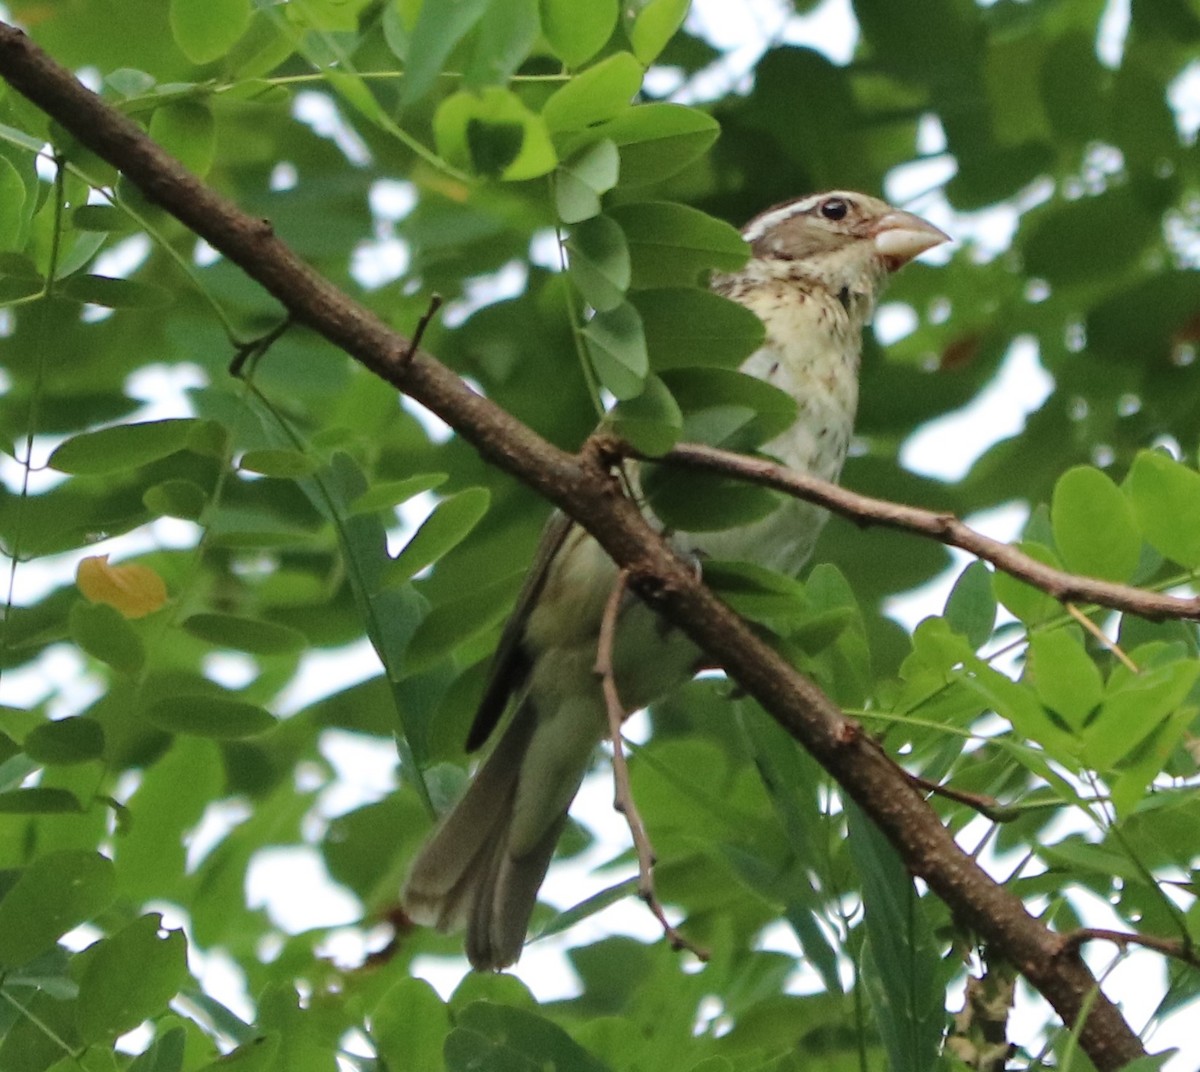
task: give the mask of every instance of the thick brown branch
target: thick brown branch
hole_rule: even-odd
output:
[[[674,554],[633,503],[615,491],[607,467],[562,452],[481,396],[423,351],[409,355],[411,343],[312,270],[273,233],[269,223],[249,217],[207,187],[152,142],[139,127],[91,93],[18,30],[0,23],[0,75],[77,139],[120,170],[144,192],[273,294],[292,316],[436,413],[494,464],[526,483],[584,525],[620,567],[628,570],[633,588],[717,661],[817,758],[890,840],[911,870],[951,907],[959,922],[992,943],[1047,999],[1068,1025],[1086,1015],[1078,1039],[1099,1070],[1116,1070],[1145,1052],[1113,1003],[1095,993],[1096,981],[1077,955],[1063,951],[1061,941],[963,852],[904,774],[826,696],[766,644],[698,579],[690,563]]]
[[[862,526],[877,525],[926,535],[944,544],[957,547],[993,564],[999,569],[1038,588],[1063,603],[1089,603],[1129,612],[1155,621],[1170,618],[1200,619],[1200,597],[1182,598],[1125,585],[1072,574],[1037,561],[1013,547],[975,531],[954,516],[866,496],[772,462],[697,444],[682,444],[657,461],[721,473],[815,503]]]

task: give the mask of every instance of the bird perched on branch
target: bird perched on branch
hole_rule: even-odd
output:
[[[518,959],[536,899],[575,794],[607,729],[605,701],[594,669],[604,608],[618,576],[614,563],[583,529],[560,515],[550,522],[516,609],[502,636],[467,744],[469,751],[481,746],[510,708],[513,716],[462,798],[438,825],[411,867],[402,898],[411,919],[446,930],[466,926],[466,955],[477,970],[495,970]],[[713,288],[756,313],[766,325],[765,341],[741,368],[789,393],[799,405],[796,422],[762,449],[790,467],[831,481],[838,477],[847,452],[857,400],[862,335],[889,274],[949,237],[923,219],[862,194],[838,191],[792,200],[761,213],[742,230],[752,254],[743,269],[714,278]],[[622,607],[615,631],[614,680],[627,713],[651,703],[691,677],[703,661],[699,649],[631,594]],[[673,537],[677,548],[693,554],[745,560],[790,573],[798,572],[810,553],[826,515],[810,504],[791,499],[762,520],[733,530]]]

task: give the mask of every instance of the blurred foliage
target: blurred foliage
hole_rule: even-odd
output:
[[[448,1002],[412,973],[415,957],[454,954],[456,939],[411,930],[396,913],[396,890],[432,812],[461,786],[463,732],[547,509],[340,354],[282,319],[274,301],[9,89],[0,93],[0,285],[2,348],[0,539],[14,566],[0,652],[7,703],[0,718],[0,1070],[650,1069],[917,1069],[965,1067],[942,1046],[963,976],[987,959],[783,732],[720,680],[698,680],[653,711],[654,737],[633,756],[634,787],[658,849],[661,893],[713,959],[702,969],[659,943],[612,937],[570,949],[578,995],[540,1005],[515,977],[466,977]],[[1162,589],[1192,583],[1200,563],[1200,362],[1200,209],[1195,100],[1200,17],[1186,0],[1134,0],[1127,36],[1098,50],[1102,0],[853,2],[858,38],[851,63],[773,39],[744,79],[687,15],[687,0],[460,0],[452,5],[410,0],[8,0],[7,9],[44,46],[227,196],[264,218],[312,265],[406,333],[438,292],[448,301],[423,342],[485,393],[560,446],[575,447],[595,424],[603,393],[619,399],[618,428],[650,452],[714,427],[752,448],[783,411],[730,372],[757,342],[757,326],[703,289],[705,273],[745,256],[734,227],[773,202],[824,187],[921,191],[904,202],[966,236],[1011,224],[1011,244],[962,240],[947,266],[912,265],[888,293],[915,326],[886,349],[868,339],[857,447],[843,480],[865,492],[967,514],[1007,504],[1029,507],[1024,549],[1070,569]],[[1103,903],[1118,926],[1188,943],[1200,937],[1194,890],[1200,835],[1196,786],[1197,638],[1195,626],[1083,610],[1120,640],[1122,660],[1044,596],[977,563],[962,571],[944,608],[908,635],[881,613],[887,599],[944,573],[951,558],[926,540],[831,522],[803,584],[728,567],[712,580],[916,773],[1001,800],[1013,818],[994,830],[959,804],[933,802],[970,849],[992,841],[989,867],[1063,930]],[[903,470],[899,457],[912,432],[975,401],[1018,346],[1032,348],[1053,386],[1022,432],[994,444],[953,484]],[[246,898],[248,871],[276,846],[307,847],[359,906],[364,964],[333,957],[330,926],[294,933]],[[396,791],[362,806],[338,808],[337,742],[348,734],[398,754]],[[314,652],[338,650],[367,634],[383,670],[316,703],[293,687]],[[1014,1039],[1048,1068],[1073,1046],[1044,1008],[1045,1032]],[[245,986],[248,1015],[199,981],[213,955]],[[1198,978],[1172,966],[1156,999],[1167,1017],[1196,996]],[[620,859],[613,893],[537,921],[555,933],[629,891]],[[815,9],[819,4],[748,4],[734,19]],[[691,510],[712,510],[712,489],[698,485]],[[591,842],[580,825],[563,851]]]

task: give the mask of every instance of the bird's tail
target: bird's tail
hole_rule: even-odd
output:
[[[524,762],[537,726],[536,712],[528,702],[520,704],[499,742],[476,773],[464,795],[444,818],[412,864],[402,895],[406,912],[414,921],[446,931],[467,927],[466,953],[476,970],[498,970],[515,962],[520,954],[536,899],[567,817],[566,806],[535,843],[514,857],[510,849],[514,807]]]

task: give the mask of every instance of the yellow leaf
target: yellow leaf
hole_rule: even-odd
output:
[[[161,608],[167,600],[167,589],[162,579],[154,570],[142,565],[109,565],[107,555],[86,557],[77,568],[76,583],[83,595],[91,602],[110,605],[127,618],[140,618]]]

